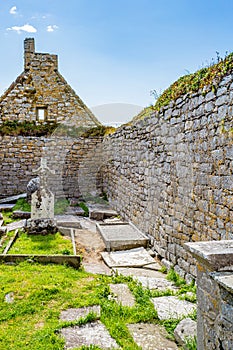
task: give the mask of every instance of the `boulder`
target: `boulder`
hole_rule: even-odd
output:
[[[177,342],[180,345],[186,349],[185,344],[186,346],[187,339],[196,337],[197,335],[197,326],[196,322],[189,318],[185,318],[187,319],[183,319],[177,326],[174,331],[174,335]]]

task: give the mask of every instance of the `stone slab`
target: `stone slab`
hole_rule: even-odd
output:
[[[61,334],[65,339],[65,349],[71,349],[81,347],[82,345],[85,346],[95,345],[100,347],[103,349],[119,349],[119,347],[114,339],[110,335],[105,326],[99,321],[95,322],[89,323],[83,326],[68,327],[61,329]]]
[[[24,194],[14,195],[16,196],[11,196],[6,198],[0,199],[0,204],[5,203],[10,203],[14,202],[13,203],[17,202],[17,200],[23,198],[27,198],[27,194],[25,192]]]
[[[231,293],[233,294],[233,273],[231,272],[223,272],[219,273],[212,273],[211,276],[222,286]]]
[[[104,264],[103,262],[89,263],[83,262],[82,265],[84,268],[86,272],[94,274],[106,275],[110,276],[111,274],[111,269]]]
[[[137,277],[138,281],[141,282],[142,286],[151,290],[156,290],[163,291],[170,290],[176,292],[177,292],[178,288],[170,281],[164,278],[145,277],[141,276],[143,277]]]
[[[118,224],[120,223],[109,224],[103,223],[105,224],[97,224],[97,232],[99,232],[105,243],[106,247],[108,251],[115,251],[131,249],[138,247],[147,247],[149,239],[141,232],[134,226],[129,223],[124,223]]]
[[[157,271],[161,269],[162,267],[162,265],[160,263],[156,262],[155,263],[147,265],[144,266],[144,269],[154,270],[158,270]]]
[[[121,304],[124,306],[133,307],[135,303],[135,299],[130,290],[128,286],[128,285],[122,283],[120,284],[111,284],[109,285],[111,293],[113,293],[116,297],[117,302]]]
[[[26,226],[26,219],[22,219],[24,220],[17,221],[10,224],[6,225],[7,229],[7,232],[14,231],[12,230],[20,229]]]
[[[80,222],[80,221],[76,216],[72,215],[63,215],[59,216],[55,216],[55,219],[57,227],[61,227],[74,228],[80,229],[82,228]]]
[[[153,324],[139,323],[137,324],[128,324],[127,327],[129,330],[134,340],[137,345],[142,347],[142,350],[178,350],[176,343],[168,339],[168,335],[164,328],[158,325]]]
[[[181,300],[177,298],[179,297],[173,296],[166,296],[162,297],[152,298],[152,303],[153,301],[154,306],[157,311],[159,319],[163,320],[175,318],[176,319],[181,317],[186,316],[196,310],[196,305],[192,303],[185,300]]]
[[[43,264],[53,263],[56,264],[64,264],[72,267],[77,269],[80,268],[81,263],[81,259],[80,256],[68,255],[44,255],[22,254],[0,254],[0,263],[18,263],[24,261],[32,261]]]
[[[146,269],[144,267],[142,268],[113,268],[113,271],[124,276],[131,276],[136,278],[139,277],[143,277],[160,278],[165,278],[165,275],[162,273],[158,271],[154,270]]]
[[[78,319],[86,317],[90,312],[95,313],[98,318],[100,317],[100,305],[92,305],[94,306],[90,306],[81,308],[72,308],[65,310],[62,311],[60,315],[60,320],[65,321],[77,321]]]
[[[185,243],[184,246],[196,259],[205,265],[209,266],[211,270],[219,271],[224,268],[231,269],[233,272],[233,240],[223,240],[219,241],[207,241],[199,242]]]
[[[12,215],[14,219],[19,219],[17,218],[24,219],[29,219],[31,216],[31,212],[27,212],[18,210],[15,211],[14,210]]]
[[[177,342],[179,344],[185,348],[186,340],[189,338],[193,338],[197,336],[197,323],[191,319],[190,318],[186,318],[186,319],[181,320],[179,324],[177,326],[174,331],[174,335]]]
[[[108,253],[109,252],[102,252],[101,254],[103,259],[108,266],[112,268],[115,267],[141,267],[150,263],[154,263],[154,260],[148,253],[144,248],[140,247],[141,248],[130,249],[132,250],[120,251],[116,251]]]
[[[15,205],[16,204],[0,204],[0,211],[11,211]]]

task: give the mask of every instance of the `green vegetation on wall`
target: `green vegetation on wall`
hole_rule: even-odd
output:
[[[162,93],[157,99],[154,105],[147,107],[137,116],[132,120],[135,121],[144,118],[154,111],[159,111],[162,107],[166,106],[173,100],[177,99],[183,95],[190,93],[194,93],[199,91],[199,89],[203,90],[203,94],[206,94],[209,90],[215,91],[219,83],[223,77],[232,71],[233,67],[233,53],[231,53],[223,59],[217,56],[217,63],[201,69],[191,74],[186,75],[181,77]]]

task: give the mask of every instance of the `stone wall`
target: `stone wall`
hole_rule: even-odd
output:
[[[233,349],[233,261],[233,241],[223,241],[215,242],[188,243],[186,246],[188,249],[197,260],[197,346],[199,350],[214,350],[216,349],[229,350]]]
[[[25,39],[24,46],[24,58],[25,62],[24,66],[24,70],[0,98],[0,122],[9,120],[28,121],[34,121],[38,123],[49,122],[60,122],[64,120],[68,122],[72,117],[72,124],[79,126],[95,126],[100,124],[92,113],[69,85],[58,71],[58,59],[57,55],[45,53],[35,53],[34,39]]]
[[[32,137],[7,137],[0,137],[0,160],[1,164],[0,181],[0,197],[4,197],[26,192],[26,187],[29,180],[37,176],[32,172],[40,166],[40,159],[42,156],[46,158],[49,167],[55,171],[55,175],[51,180],[50,186],[53,192],[59,197],[64,196],[70,198],[85,197],[88,193],[101,191],[98,175],[102,153],[102,138],[82,138],[76,139],[65,137],[42,138]]]
[[[194,241],[232,239],[233,235],[233,134],[232,124],[233,106],[233,75],[229,75],[222,80],[215,92],[207,87],[205,93],[201,91],[191,95],[185,95],[172,102],[166,107],[131,126],[122,127],[104,142],[105,164],[105,174],[104,186],[109,198],[116,210],[120,212],[122,216],[130,220],[151,237],[151,242],[158,255],[172,263],[179,274],[189,280],[196,275],[196,268],[194,262],[189,253],[184,250],[184,243]]]

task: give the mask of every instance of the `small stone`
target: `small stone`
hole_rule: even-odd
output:
[[[181,346],[185,347],[186,342],[188,338],[194,338],[197,334],[197,326],[196,322],[189,318],[185,318],[187,319],[183,319],[177,326],[174,331],[174,335],[176,340]]]
[[[8,293],[5,295],[5,302],[8,303],[13,303],[14,301],[14,293],[12,292]]]

